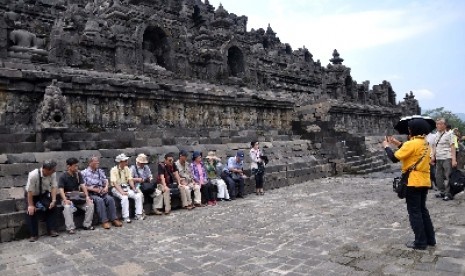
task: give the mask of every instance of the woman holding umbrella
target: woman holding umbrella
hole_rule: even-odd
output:
[[[429,188],[431,187],[430,174],[430,149],[425,139],[425,135],[432,131],[430,122],[422,118],[417,117],[405,120],[402,124],[406,125],[411,140],[404,143],[400,143],[392,137],[386,137],[386,140],[382,143],[389,158],[394,162],[402,162],[402,173],[410,171],[407,183],[406,201],[409,218],[412,229],[415,235],[415,240],[406,243],[407,247],[419,250],[425,250],[428,245],[435,246],[436,242],[434,229],[426,204],[426,200]],[[399,146],[399,149],[394,153],[389,146],[390,142]],[[400,130],[398,124],[395,129]],[[401,130],[400,134],[406,130]]]

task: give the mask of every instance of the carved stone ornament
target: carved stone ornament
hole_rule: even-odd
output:
[[[43,101],[40,103],[37,114],[37,130],[56,129],[64,129],[68,127],[66,116],[66,98],[62,94],[61,89],[56,85],[57,81],[53,80],[51,85],[46,88]]]

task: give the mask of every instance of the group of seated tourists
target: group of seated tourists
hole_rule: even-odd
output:
[[[27,206],[26,220],[30,233],[30,242],[38,240],[39,232],[38,227],[39,215],[44,216],[48,233],[52,237],[58,236],[56,223],[58,216],[57,204],[62,206],[66,230],[69,234],[77,233],[73,214],[79,209],[85,211],[82,229],[87,230],[94,230],[92,223],[95,209],[98,215],[99,222],[104,229],[110,229],[112,225],[116,227],[123,227],[123,222],[131,224],[131,220],[145,220],[145,214],[143,206],[144,200],[153,200],[151,215],[169,215],[171,211],[171,197],[179,197],[183,209],[192,210],[197,207],[212,206],[216,205],[218,201],[228,201],[244,197],[244,181],[246,177],[243,170],[244,156],[244,150],[238,150],[235,156],[228,158],[226,166],[222,164],[220,158],[211,150],[204,159],[200,151],[193,151],[191,162],[188,162],[188,151],[181,150],[176,161],[173,153],[166,154],[163,161],[159,163],[157,175],[154,177],[148,164],[148,157],[144,154],[139,154],[136,159],[136,165],[128,166],[129,157],[124,154],[119,154],[115,159],[115,166],[111,168],[108,179],[104,171],[100,167],[99,157],[93,156],[88,159],[88,165],[86,169],[79,171],[79,159],[72,157],[66,160],[66,171],[57,179],[56,172],[57,162],[52,160],[45,161],[42,167],[29,172],[25,192],[25,198]],[[129,199],[134,199],[135,215],[131,219],[129,207]],[[118,217],[114,200],[120,200],[122,220]]]

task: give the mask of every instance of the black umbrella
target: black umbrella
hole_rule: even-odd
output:
[[[435,120],[427,116],[416,115],[412,115],[412,116],[403,117],[396,125],[394,128],[396,130],[401,134],[406,134],[406,135],[410,134],[408,129],[409,127],[409,121],[414,120],[415,118],[416,127],[421,128],[415,133],[421,132],[421,134],[427,134],[429,133],[436,128],[436,124]]]

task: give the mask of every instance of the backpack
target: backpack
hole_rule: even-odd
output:
[[[459,193],[463,191],[464,191],[465,181],[465,174],[461,171],[457,169],[453,168],[451,173],[449,177],[449,181],[450,191],[451,195],[454,196]]]

